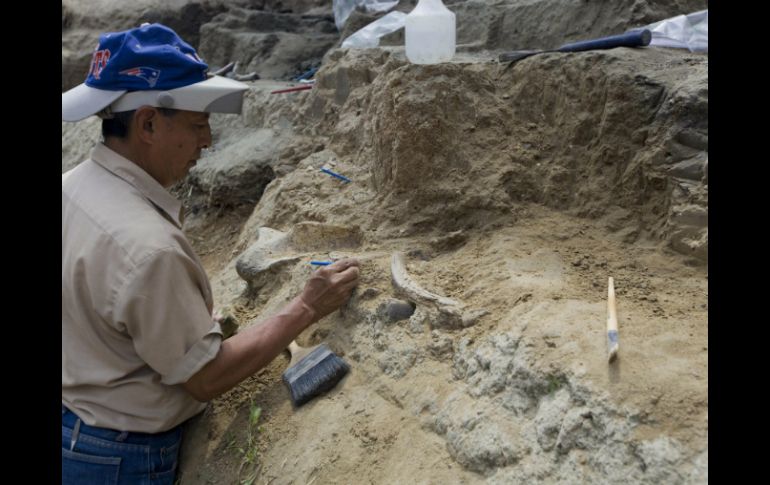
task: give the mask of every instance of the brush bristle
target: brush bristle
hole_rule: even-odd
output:
[[[307,402],[316,396],[333,388],[350,370],[350,366],[341,358],[335,354],[325,345],[321,345],[284,372],[283,379],[289,389],[292,401],[296,407]]]

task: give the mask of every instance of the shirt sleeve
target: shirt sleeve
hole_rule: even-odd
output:
[[[137,264],[125,280],[116,299],[114,318],[131,336],[137,355],[161,376],[161,382],[168,385],[184,383],[217,355],[222,341],[222,334],[219,324],[214,322],[207,307],[203,289],[207,282],[205,272],[188,256],[176,248],[167,248],[155,252]]]

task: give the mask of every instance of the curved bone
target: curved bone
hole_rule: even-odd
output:
[[[462,306],[461,303],[451,299],[428,291],[421,287],[411,279],[406,270],[403,253],[398,252],[394,252],[392,256],[391,265],[392,278],[394,286],[401,291],[414,300],[436,304],[440,307],[452,307],[457,308]]]
[[[449,328],[463,328],[473,325],[481,317],[489,313],[485,310],[467,310],[463,303],[431,292],[421,287],[409,277],[404,261],[404,254],[394,251],[391,261],[392,282],[397,290],[411,300],[435,307],[438,312],[438,318],[434,318],[434,326]]]

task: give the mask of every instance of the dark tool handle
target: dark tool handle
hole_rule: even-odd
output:
[[[649,45],[652,37],[650,30],[644,29],[641,30],[608,37],[565,44],[556,50],[560,52],[574,52],[599,49],[608,49],[618,47],[636,47]]]
[[[536,50],[526,50],[524,51],[514,51],[502,54],[498,57],[500,62],[506,62],[517,61],[536,54],[542,53],[548,51]]]

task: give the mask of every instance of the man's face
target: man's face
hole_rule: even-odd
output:
[[[154,177],[165,187],[169,187],[184,178],[200,157],[202,149],[210,146],[212,141],[208,113],[185,111],[181,110],[171,116],[166,116],[159,112],[153,127],[157,131],[155,135],[163,142],[158,144],[154,154]]]

